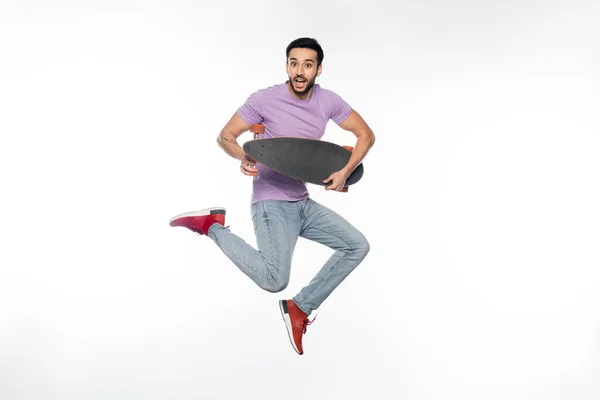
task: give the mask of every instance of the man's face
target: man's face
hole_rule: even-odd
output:
[[[290,51],[286,65],[287,72],[289,77],[291,89],[298,95],[301,96],[309,93],[313,86],[322,69],[322,65],[317,68],[317,52],[311,49],[301,48],[295,48]]]

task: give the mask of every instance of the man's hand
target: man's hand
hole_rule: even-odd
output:
[[[332,190],[342,192],[344,188],[346,180],[350,174],[344,170],[340,170],[331,174],[328,178],[323,181],[324,184],[330,182],[330,184],[324,188],[327,190]]]
[[[249,155],[244,155],[242,159],[240,168],[241,172],[248,176],[255,176],[259,173],[258,172],[256,168],[256,161],[248,156]]]

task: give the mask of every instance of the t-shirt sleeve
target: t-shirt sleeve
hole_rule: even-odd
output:
[[[237,113],[246,123],[250,125],[262,123],[264,118],[262,114],[263,106],[263,98],[262,91],[257,91],[248,97],[244,104],[238,108]]]
[[[353,110],[351,106],[339,95],[333,92],[330,92],[330,119],[334,121],[337,124],[339,124],[349,117]]]

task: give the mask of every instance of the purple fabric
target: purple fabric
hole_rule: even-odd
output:
[[[248,124],[264,124],[265,132],[260,136],[265,138],[282,137],[298,137],[314,139],[321,139],[325,132],[326,126],[329,120],[333,120],[336,124],[343,122],[351,113],[352,109],[349,104],[333,91],[321,88],[319,84],[314,85],[311,97],[307,100],[296,99],[289,91],[285,83],[261,89],[252,94],[241,107],[237,110],[237,114]],[[253,177],[253,187],[251,199],[251,204],[263,200],[284,200],[293,201],[308,198],[309,194],[306,184],[295,179],[284,176],[261,164],[257,164],[258,176]]]

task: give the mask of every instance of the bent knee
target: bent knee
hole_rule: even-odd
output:
[[[356,243],[354,247],[354,251],[362,258],[366,257],[370,250],[370,244],[366,237],[362,236],[361,235],[361,239]]]
[[[282,291],[287,288],[288,284],[289,284],[289,280],[279,279],[272,279],[268,281],[267,282],[267,283],[262,286],[263,289],[271,293],[277,293]]]

